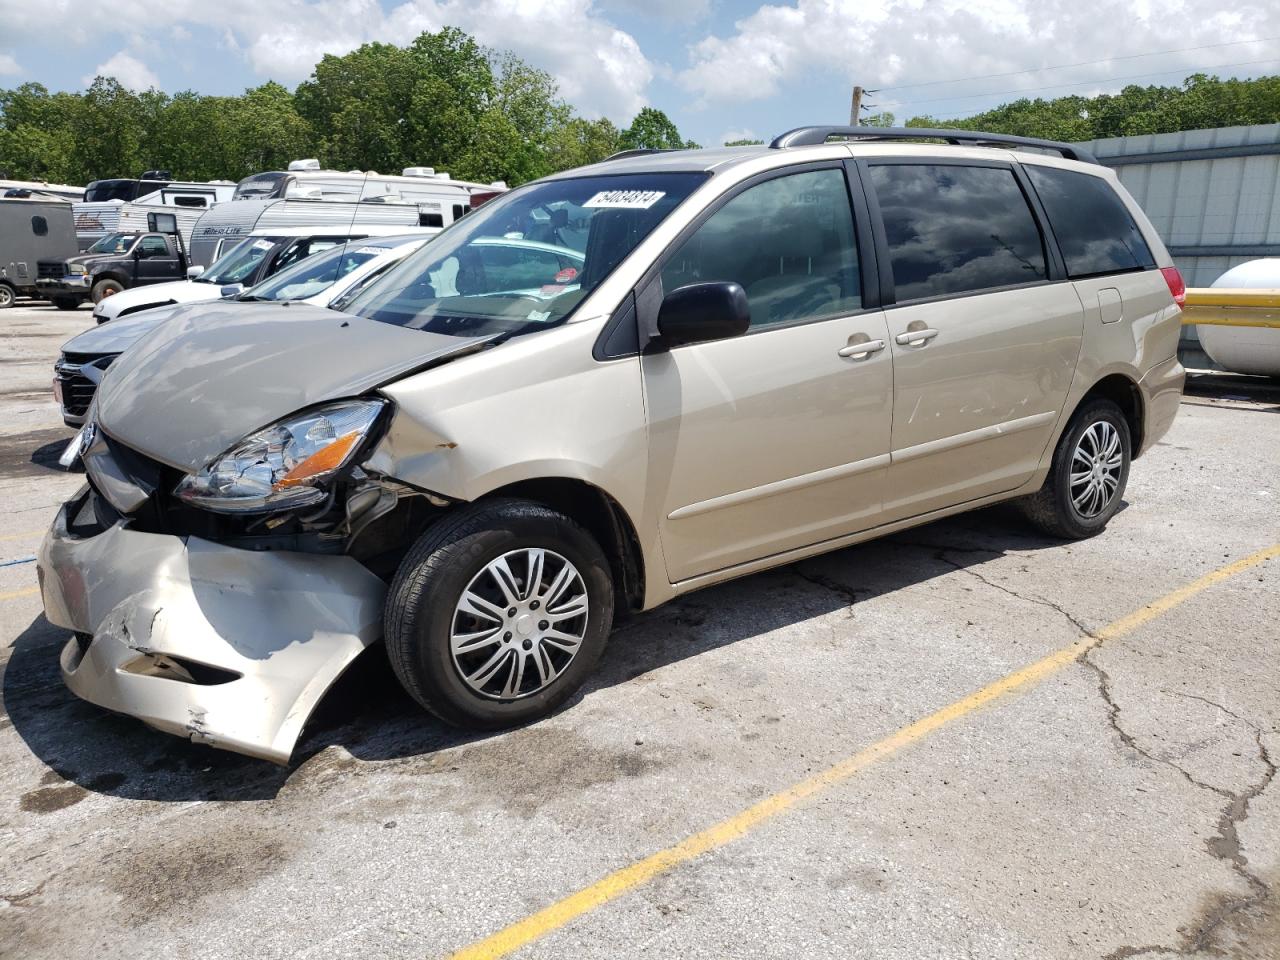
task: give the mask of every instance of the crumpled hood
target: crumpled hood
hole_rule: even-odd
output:
[[[358,395],[430,363],[469,350],[493,337],[465,338],[414,330],[305,304],[213,302],[181,309],[113,363],[104,376],[96,398],[96,421],[112,438],[154,459],[189,472],[200,468],[246,435],[300,409],[325,401]]]

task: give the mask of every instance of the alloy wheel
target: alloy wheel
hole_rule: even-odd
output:
[[[1120,482],[1124,457],[1119,432],[1111,422],[1101,420],[1093,423],[1083,432],[1072,455],[1070,489],[1073,507],[1082,518],[1091,519],[1103,513],[1114,499]]]
[[[568,559],[553,551],[540,548],[524,548],[504,553],[487,564],[466,586],[454,609],[449,648],[460,678],[474,692],[489,699],[512,700],[530,696],[544,689],[565,671],[584,641],[588,623],[589,601],[582,575]]]

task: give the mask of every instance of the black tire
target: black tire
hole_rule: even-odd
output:
[[[126,288],[118,281],[110,278],[105,278],[96,282],[93,286],[91,292],[91,300],[95,305],[105,298],[121,292]]]
[[[5,283],[0,283],[0,309],[4,309],[12,307],[16,300],[16,292],[14,288]]]
[[[404,557],[388,592],[384,617],[386,646],[393,670],[408,693],[431,713],[448,723],[465,728],[488,730],[525,724],[554,712],[579,688],[600,658],[612,625],[614,596],[610,564],[591,535],[568,517],[533,502],[505,499],[460,506],[430,527]],[[490,562],[508,552],[528,547],[549,549],[572,563],[580,574],[588,603],[582,642],[570,659],[547,685],[517,699],[490,698],[478,693],[465,683],[450,647],[456,607],[465,590]]]
[[[1055,449],[1051,469],[1041,490],[1016,502],[1025,516],[1036,526],[1049,535],[1065,539],[1084,539],[1101,532],[1120,507],[1127,483],[1132,454],[1130,428],[1117,404],[1105,399],[1094,399],[1077,410]],[[1096,424],[1109,424],[1118,435],[1121,458],[1116,486],[1109,499],[1098,512],[1088,515],[1076,506],[1072,495],[1071,474],[1074,456],[1084,436]]]
[[[60,310],[77,310],[80,304],[79,300],[70,298],[58,297],[52,300],[53,305]]]

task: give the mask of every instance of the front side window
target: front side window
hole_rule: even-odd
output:
[[[661,271],[664,294],[691,283],[728,281],[740,284],[748,296],[752,327],[798,322],[837,316],[859,310],[862,304],[860,272],[854,235],[853,216],[843,172],[837,168],[792,174],[772,179],[745,190],[725,203],[674,252]]]
[[[269,270],[272,275],[315,254],[332,248],[344,242],[344,239],[332,238],[306,237],[295,241],[280,252]]]
[[[415,329],[460,336],[519,335],[565,323],[574,308],[665,218],[706,179],[703,173],[638,173],[622,175],[557,179],[530,184],[494,199],[466,216],[344,305],[345,312]]]
[[[1043,205],[1063,256],[1068,274],[1072,279],[1153,267],[1155,262],[1150,249],[1126,207],[1108,183],[1100,177],[1026,163],[1024,167]]]
[[[144,258],[150,258],[165,257],[169,256],[169,249],[167,243],[162,237],[154,236],[145,236],[142,240],[140,255]]]
[[[1027,201],[1011,168],[944,164],[876,164],[869,168],[887,239],[897,302],[977,291],[1046,280],[1047,270],[1043,241]]]

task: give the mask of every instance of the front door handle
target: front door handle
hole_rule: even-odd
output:
[[[884,340],[866,340],[850,344],[838,350],[838,355],[843,358],[848,358],[856,360],[862,360],[874,353],[882,350],[886,347]]]
[[[895,337],[895,342],[900,345],[917,346],[921,346],[939,334],[939,330],[929,328],[914,330],[909,330],[900,334]]]

